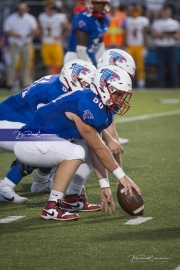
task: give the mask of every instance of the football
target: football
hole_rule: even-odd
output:
[[[138,194],[136,190],[133,188],[132,187],[133,195],[134,196],[130,196],[129,192],[129,190],[125,196],[124,187],[121,183],[118,185],[117,192],[117,196],[118,202],[121,207],[124,211],[130,215],[135,216],[142,216],[143,214],[144,208],[144,204],[142,196]]]

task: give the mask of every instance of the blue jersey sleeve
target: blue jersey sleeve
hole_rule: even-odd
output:
[[[78,110],[78,115],[84,123],[85,123],[91,126],[96,129],[98,133],[102,132],[102,130],[106,128],[110,125],[112,121],[112,117],[113,117],[111,112],[107,110],[106,109],[100,100],[94,93],[90,93],[78,102],[78,107],[77,112]]]

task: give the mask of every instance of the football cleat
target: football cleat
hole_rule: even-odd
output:
[[[13,203],[17,203],[22,204],[27,202],[29,200],[25,197],[22,197],[15,193],[15,191],[10,187],[4,184],[2,180],[0,182],[0,202]]]
[[[101,210],[101,206],[100,205],[92,204],[89,203],[85,200],[83,195],[79,196],[76,194],[72,194],[74,195],[66,195],[62,203],[62,208],[70,212],[82,211],[87,212],[99,211]]]
[[[42,213],[41,218],[48,220],[55,220],[66,221],[77,220],[79,218],[78,214],[72,213],[74,214],[72,214],[67,211],[63,209],[62,210],[61,204],[61,200],[56,200],[58,201],[51,201],[47,202],[44,208]]]
[[[34,181],[31,186],[31,192],[34,193],[50,193],[51,185],[52,185],[50,177],[50,175],[47,175],[47,178],[44,179],[44,177],[42,178],[38,175],[36,171],[34,173]]]
[[[128,139],[124,138],[119,138],[119,143],[122,145],[126,144],[130,141]]]

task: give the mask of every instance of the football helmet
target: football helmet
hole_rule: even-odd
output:
[[[134,60],[131,56],[131,55],[126,52],[126,51],[119,49],[109,49],[105,51],[99,60],[98,64],[97,65],[98,68],[103,66],[106,65],[115,65],[120,67],[126,71],[133,79],[135,75],[136,66]]]
[[[124,115],[128,110],[130,108],[130,104],[129,102],[132,95],[132,82],[130,77],[126,71],[125,71],[121,68],[117,66],[111,65],[107,65],[100,68],[96,69],[94,76],[91,83],[90,88],[93,92],[100,96],[102,103],[112,111],[120,115]]]
[[[97,17],[98,18],[103,18],[105,15],[110,9],[110,0],[87,0],[86,3],[87,10],[93,14],[93,16]]]
[[[75,59],[65,63],[60,74],[59,79],[68,89],[69,91],[87,88],[91,87],[90,86],[91,81],[94,75],[94,73],[96,69],[91,63],[80,59]]]

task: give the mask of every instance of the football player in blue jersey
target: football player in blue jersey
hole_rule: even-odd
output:
[[[109,64],[121,67],[122,68],[128,73],[131,78],[134,78],[136,69],[136,65],[134,60],[131,56],[130,54],[125,51],[120,49],[113,48],[105,51],[102,55],[97,64],[97,68],[102,67]],[[114,122],[107,128],[108,133],[116,140],[120,142],[121,144],[125,144],[128,143],[129,140],[124,138],[119,138]],[[115,157],[117,162],[122,166],[122,161],[120,155],[116,155]]]
[[[68,197],[63,201],[64,194],[68,186],[81,164],[85,162],[89,162],[89,152],[97,158],[100,164],[109,171],[113,173],[117,180],[124,185],[126,195],[128,190],[132,196],[132,188],[133,186],[140,195],[140,189],[123,171],[113,157],[108,147],[104,144],[100,134],[107,131],[105,130],[112,122],[114,114],[122,115],[126,113],[130,107],[130,99],[132,95],[132,83],[129,75],[122,68],[112,65],[108,65],[96,70],[91,84],[89,89],[73,91],[63,95],[37,110],[32,118],[27,125],[23,126],[19,132],[23,138],[21,142],[15,142],[14,149],[14,153],[20,161],[30,166],[43,167],[57,167],[52,188],[49,199],[44,208],[41,217],[47,220],[51,219],[58,220],[75,220],[79,218],[77,214],[66,211],[68,203]],[[107,173],[105,169],[99,181],[101,189],[101,205],[105,207],[105,212],[112,213],[115,209],[113,199],[107,178]],[[38,141],[32,138],[39,132],[43,135],[44,140]],[[27,131],[31,131],[33,135],[29,141],[23,140]],[[51,139],[48,138],[51,134]]]
[[[71,32],[69,37],[67,53],[65,55],[64,59],[64,63],[65,63],[73,59],[81,59],[92,62],[95,66],[96,65],[100,57],[105,50],[103,39],[104,33],[106,32],[110,22],[109,17],[107,14],[110,8],[110,0],[87,0],[86,2],[87,10],[80,12],[74,16],[72,23]]]
[[[31,119],[33,114],[39,107],[44,105],[61,95],[69,91],[88,87],[94,74],[95,68],[91,63],[81,60],[77,60],[75,61],[71,61],[66,64],[62,70],[60,75],[50,75],[42,78],[35,82],[25,89],[18,93],[10,97],[1,103],[0,104],[0,129],[18,129],[27,123]],[[16,160],[12,165],[11,169],[3,180],[0,181],[0,201],[18,203],[23,203],[27,201],[27,198],[20,196],[14,192],[14,188],[22,178],[32,172],[34,168],[31,166],[28,167]],[[51,171],[51,168],[43,168],[39,171],[40,175],[36,171],[35,173],[39,175],[41,181],[44,181],[45,187],[49,189],[49,180],[46,175]],[[11,142],[0,141],[0,148],[9,151],[13,151],[14,144]],[[87,171],[85,167],[83,171]]]

